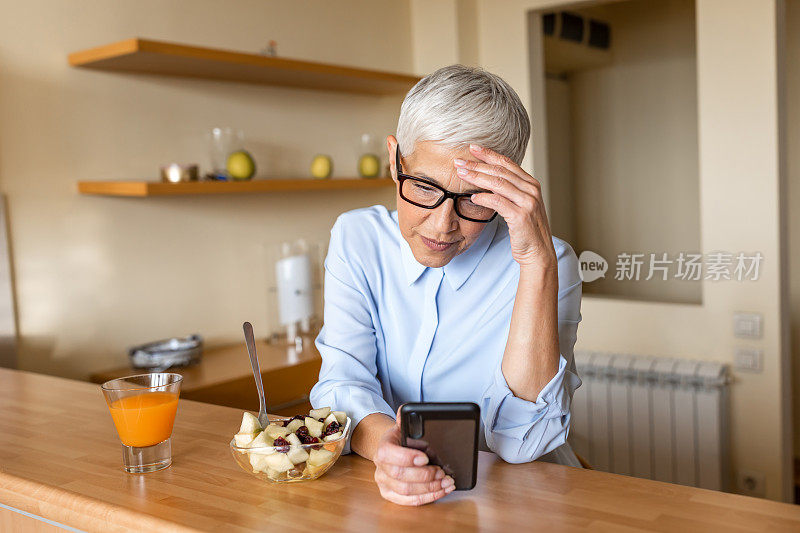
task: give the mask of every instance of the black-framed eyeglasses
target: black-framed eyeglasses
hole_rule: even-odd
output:
[[[399,145],[396,149],[396,165],[400,197],[415,206],[427,209],[434,209],[452,197],[456,214],[461,218],[474,222],[487,223],[494,219],[497,214],[495,210],[473,203],[471,199],[472,193],[453,193],[426,179],[406,174],[401,172]]]

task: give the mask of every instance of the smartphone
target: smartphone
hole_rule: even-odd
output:
[[[456,490],[468,490],[475,487],[477,479],[477,469],[480,410],[478,404],[463,402],[418,402],[403,404],[400,409],[401,442],[403,446],[421,450],[428,456],[430,463],[439,466],[454,479]]]

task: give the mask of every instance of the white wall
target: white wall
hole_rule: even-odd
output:
[[[124,362],[126,347],[149,340],[198,332],[212,343],[240,341],[242,321],[251,320],[259,332],[267,334],[267,302],[265,244],[301,237],[327,243],[330,228],[338,213],[361,206],[393,202],[394,191],[353,192],[138,199],[116,199],[79,196],[76,181],[157,178],[158,166],[170,161],[195,161],[207,166],[204,132],[216,125],[233,125],[246,131],[261,174],[276,177],[307,176],[311,157],[319,151],[333,155],[336,176],[355,176],[359,134],[368,132],[383,136],[394,131],[402,96],[370,97],[229,83],[81,70],[67,66],[67,53],[135,36],[255,52],[274,38],[281,56],[403,72],[413,71],[409,2],[363,0],[290,2],[258,0],[91,1],[31,0],[4,4],[0,18],[0,188],[8,197],[19,318],[20,368],[77,377]]]

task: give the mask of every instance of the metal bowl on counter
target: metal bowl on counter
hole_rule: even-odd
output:
[[[129,357],[131,366],[136,369],[148,369],[154,372],[162,372],[171,368],[187,366],[198,363],[202,355],[203,341],[200,335],[195,334],[187,337],[166,339],[129,348]]]

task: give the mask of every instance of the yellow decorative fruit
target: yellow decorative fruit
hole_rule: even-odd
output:
[[[332,160],[328,155],[316,155],[312,161],[310,169],[312,177],[320,179],[328,178],[331,176],[333,167]]]
[[[252,156],[245,150],[240,150],[231,153],[227,158],[226,169],[231,178],[235,180],[249,180],[254,176],[256,168],[255,162]]]
[[[370,178],[378,177],[380,170],[380,160],[375,154],[365,154],[360,157],[358,164],[358,170],[361,177]]]

